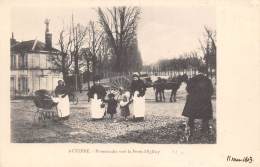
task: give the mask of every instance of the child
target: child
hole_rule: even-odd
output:
[[[127,119],[127,118],[130,114],[129,105],[132,101],[129,100],[127,96],[128,95],[123,95],[123,100],[121,101],[120,102],[121,115],[123,116],[126,121]]]
[[[104,102],[108,103],[107,108],[107,113],[110,114],[110,118],[113,119],[113,115],[116,114],[117,105],[117,101],[113,98],[116,96],[112,93],[111,92],[108,96],[109,99],[108,100],[104,100]]]

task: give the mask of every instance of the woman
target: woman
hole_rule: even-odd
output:
[[[104,118],[105,111],[105,107],[101,99],[98,99],[98,97],[96,93],[93,96],[93,98],[91,98],[91,107],[90,105],[91,111],[91,116],[92,120],[100,120]]]
[[[133,76],[133,80],[131,84],[131,96],[129,96],[133,98],[133,110],[134,120],[137,121],[142,121],[144,120],[145,112],[145,97],[146,87],[144,83],[140,78],[139,74],[138,73],[134,73]]]
[[[55,90],[55,94],[57,98],[53,98],[53,101],[57,103],[58,116],[59,116],[61,120],[67,120],[69,117],[70,113],[70,109],[69,96],[68,98],[69,91],[65,84],[63,80],[59,80],[58,83],[58,85]]]

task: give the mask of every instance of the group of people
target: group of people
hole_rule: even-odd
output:
[[[106,95],[106,91],[102,85],[98,84],[93,85],[89,92],[89,96],[92,100],[92,108],[93,112],[97,111],[97,107],[101,111],[107,103],[107,112],[110,116],[112,120],[117,111],[117,107],[119,103],[121,114],[126,120],[130,113],[129,105],[133,102],[133,108],[134,116],[136,120],[143,120],[144,118],[145,105],[144,98],[146,90],[146,86],[137,73],[133,74],[133,80],[131,84],[130,92],[126,92],[121,96],[123,97],[121,101],[116,100],[114,94],[108,94],[108,99],[105,99]],[[195,131],[194,120],[197,119],[202,119],[202,130],[205,134],[209,132],[209,120],[213,118],[213,112],[211,100],[211,96],[213,95],[213,86],[211,81],[208,77],[204,75],[203,69],[199,69],[200,74],[197,75],[188,80],[186,89],[188,94],[186,100],[182,115],[189,118],[188,123],[190,130],[190,136],[193,136]],[[55,90],[56,98],[52,99],[58,103],[57,107],[59,115],[62,119],[68,119],[70,114],[69,107],[69,100],[68,96],[69,92],[64,83],[64,81],[60,80]]]
[[[104,98],[106,97],[106,92],[103,86],[99,84],[99,82],[91,87],[88,93],[88,95],[91,99],[91,115],[93,119],[98,119],[102,118],[102,115],[100,115],[101,112],[109,114],[111,119],[113,119],[115,114],[117,113],[118,104],[120,107],[121,117],[122,115],[126,121],[127,119],[130,114],[130,110],[129,106],[132,102],[133,104],[133,112],[134,120],[143,120],[144,118],[145,105],[144,104],[145,99],[144,98],[146,87],[144,83],[139,77],[138,73],[134,73],[133,76],[133,80],[130,87],[130,91],[121,92],[122,98],[121,100],[115,99],[115,94],[111,93],[107,95],[108,99]],[[106,113],[105,110],[105,104],[107,104]],[[98,113],[100,114],[95,114]]]

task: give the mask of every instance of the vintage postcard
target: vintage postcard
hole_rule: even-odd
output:
[[[29,1],[20,2],[14,1],[0,3],[3,23],[1,27],[1,100],[2,104],[1,119],[1,126],[0,167],[26,166],[179,166],[211,166],[245,166],[254,167],[259,165],[260,137],[258,105],[260,94],[260,0],[247,1],[170,1],[154,2],[148,1],[66,1],[62,3],[54,1],[36,3]]]

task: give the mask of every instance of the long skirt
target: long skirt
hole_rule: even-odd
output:
[[[62,97],[60,96],[56,98],[52,98],[52,99],[56,104],[57,102],[57,106],[58,116],[62,118],[65,117],[69,116],[70,114],[70,107],[69,98],[67,94],[65,97]]]
[[[213,115],[213,110],[211,100],[210,98],[205,98],[196,96],[192,96],[188,95],[187,98],[182,115],[190,118],[197,119],[212,119]]]
[[[105,111],[105,107],[101,107],[102,102],[101,99],[91,99],[91,118],[94,119],[100,119],[104,117]]]
[[[145,114],[145,99],[144,95],[143,97],[136,97],[138,96],[134,97],[133,102],[133,114],[135,118],[139,118],[140,117],[144,118]]]

